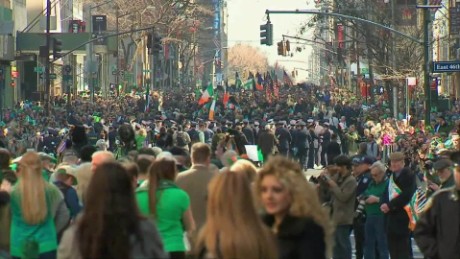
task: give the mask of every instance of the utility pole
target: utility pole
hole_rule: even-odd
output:
[[[429,4],[429,0],[426,0],[426,7],[422,7],[423,9],[423,15],[424,37],[424,66],[426,72],[424,74],[424,81],[425,103],[425,125],[429,125],[431,117],[431,99],[430,78],[429,73],[430,69],[429,56],[429,52],[430,44],[429,39],[430,9],[428,8]]]
[[[116,64],[117,72],[115,78],[116,91],[116,95],[118,98],[120,94],[119,83],[120,70],[119,53],[119,35],[118,37],[119,29],[119,8],[120,7],[116,6],[116,34],[117,32],[116,41]]]
[[[392,85],[393,111],[393,117],[397,119],[398,117],[398,88],[397,84]],[[396,44],[394,35],[391,35],[391,59],[392,69],[396,71],[396,58],[395,54],[396,48]],[[396,24],[395,19],[395,1],[391,1],[391,25],[394,29]]]
[[[50,72],[51,64],[49,56],[50,52],[51,39],[50,30],[51,5],[51,0],[47,0],[46,15],[46,37],[45,50],[46,54],[45,65],[45,86],[43,99],[45,112],[45,115],[48,116],[50,115],[49,105],[50,99],[50,83],[51,85],[50,76]]]

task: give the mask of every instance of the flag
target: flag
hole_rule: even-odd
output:
[[[228,101],[229,103],[230,96],[228,92],[225,92],[223,97],[223,101],[224,107],[227,107]]]
[[[145,107],[144,112],[147,112],[145,113],[149,112],[150,102],[150,96],[148,95],[146,95],[146,103]]]
[[[264,80],[265,79],[263,79],[261,74],[257,72],[256,76],[257,80],[256,85],[256,89],[260,91],[263,91],[264,87],[263,89]]]
[[[285,70],[283,72],[283,78],[284,84],[288,85],[289,86],[293,86],[293,83],[291,79],[288,74],[287,74]]]
[[[249,79],[243,84],[243,88],[246,90],[252,90],[253,88],[254,83],[254,79],[252,78],[250,79]]]
[[[210,83],[207,88],[207,89],[203,91],[198,103],[200,105],[202,105],[210,101],[208,100],[214,95],[214,91],[212,83]]]
[[[240,88],[242,85],[242,80],[241,80],[239,75],[237,71],[235,75],[235,81],[236,79],[235,84],[236,88]]]
[[[208,119],[211,121],[215,120],[214,119],[214,115],[216,103],[216,98],[214,98],[211,105],[209,110],[209,114]]]
[[[247,81],[246,80],[243,86],[245,90],[253,90],[255,85],[254,74],[251,72],[249,72],[249,75]]]

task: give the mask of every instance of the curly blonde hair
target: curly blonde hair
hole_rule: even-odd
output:
[[[316,189],[307,180],[303,174],[302,169],[298,163],[283,156],[274,156],[268,160],[268,161],[259,172],[258,175],[255,186],[256,196],[260,207],[261,205],[261,184],[264,177],[271,175],[277,178],[290,192],[292,200],[288,214],[295,217],[310,218],[317,224],[323,228],[324,234],[324,239],[326,246],[326,253],[327,257],[331,257],[333,245],[333,225],[327,212],[321,205]]]

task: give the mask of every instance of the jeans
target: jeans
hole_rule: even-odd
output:
[[[389,256],[387,246],[387,242],[385,230],[385,220],[384,215],[368,215],[366,219],[365,228],[365,232],[364,259],[374,259],[377,250],[378,258],[381,259],[388,259]]]
[[[352,225],[340,225],[336,227],[335,234],[335,245],[333,251],[333,258],[336,259],[351,259],[352,257],[352,248],[350,238],[350,232],[352,228]]]

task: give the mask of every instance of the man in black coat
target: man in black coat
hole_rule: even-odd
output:
[[[300,121],[297,125],[297,129],[295,133],[295,142],[293,142],[293,146],[297,148],[297,152],[296,157],[303,168],[307,167],[306,166],[308,149],[308,141],[309,143],[308,137],[309,137],[308,133],[306,129],[306,123],[302,121]]]
[[[428,258],[448,259],[453,258],[459,258],[460,252],[460,223],[460,167],[456,166],[454,174],[455,181],[455,185],[449,188],[443,189],[433,195],[416,225],[414,232],[414,237],[421,252]],[[460,161],[455,162],[460,164]]]
[[[390,169],[392,173],[390,179],[389,185],[385,191],[382,204],[380,208],[382,212],[386,214],[387,224],[387,231],[388,247],[391,258],[399,258],[403,259],[410,258],[410,242],[409,217],[404,208],[410,201],[416,189],[416,176],[410,169],[404,166],[405,155],[400,152],[396,152],[390,155]],[[400,189],[399,196],[397,189]]]
[[[280,121],[276,123],[275,137],[276,136],[277,137],[279,145],[278,144],[278,149],[279,153],[285,156],[287,156],[289,152],[290,146],[291,141],[292,143],[292,137],[288,130],[284,127],[284,122]]]
[[[255,144],[255,138],[253,129],[249,125],[249,121],[245,119],[244,121],[243,119],[243,128],[242,130],[250,146]]]

